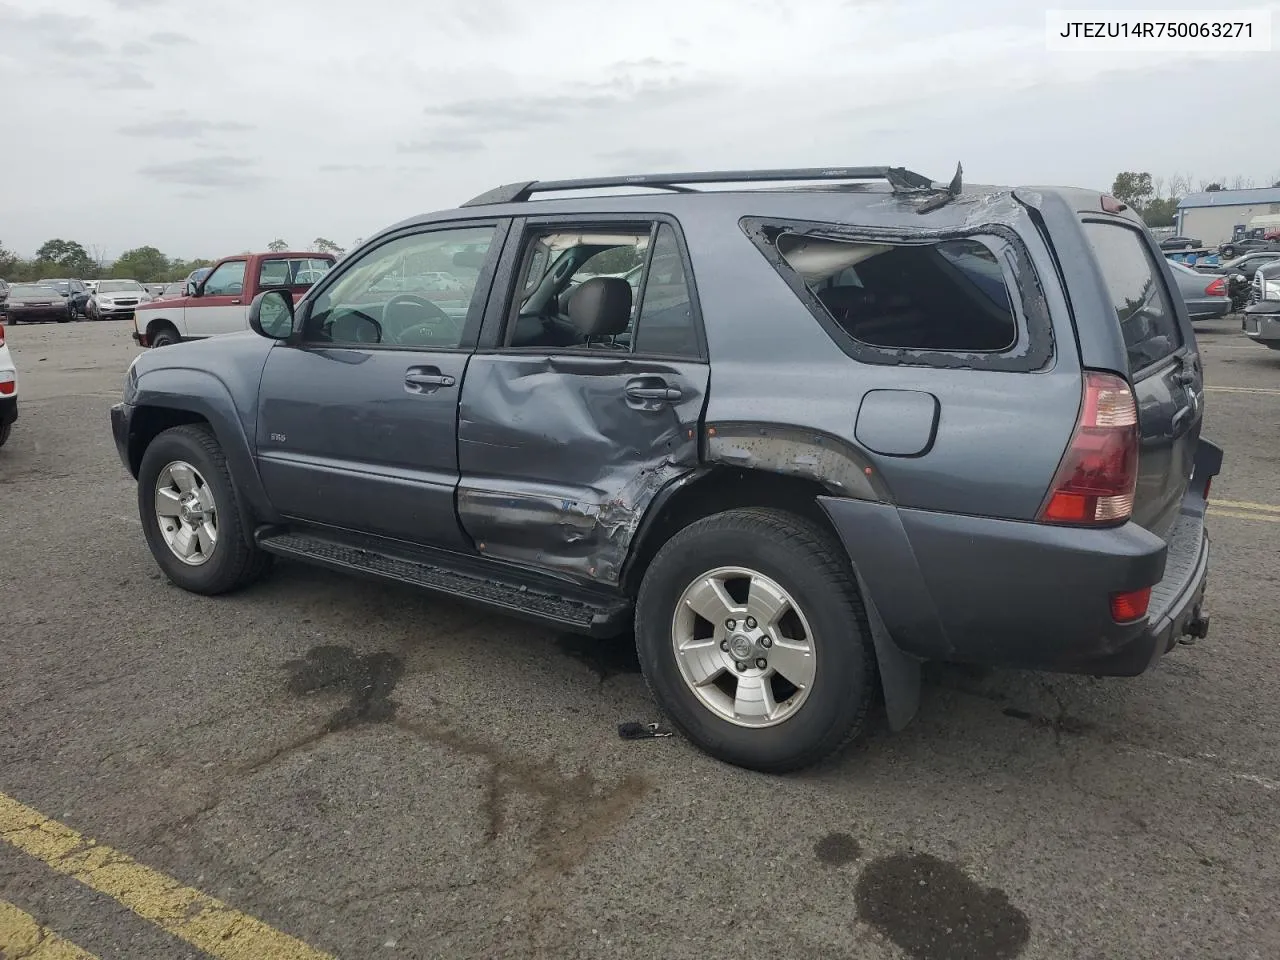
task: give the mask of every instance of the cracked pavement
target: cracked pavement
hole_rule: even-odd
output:
[[[8,336],[21,375],[21,416],[0,458],[0,663],[0,791],[168,876],[336,957],[735,957],[770,954],[827,958],[1270,958],[1280,955],[1280,583],[1275,564],[1278,523],[1212,517],[1211,634],[1134,681],[929,666],[920,716],[895,736],[882,728],[824,768],[776,779],[716,764],[679,738],[621,741],[617,723],[659,719],[626,646],[583,642],[410,590],[283,563],[254,589],[216,600],[186,595],[162,579],[142,540],[132,485],[116,457],[106,417],[134,348],[125,323],[17,327]],[[199,950],[8,844],[0,842],[0,897],[103,960],[202,958]],[[1208,392],[1206,433],[1225,447],[1227,461],[1213,498],[1279,505],[1280,393]],[[1210,386],[1280,390],[1280,356],[1245,341],[1231,318],[1200,328]]]

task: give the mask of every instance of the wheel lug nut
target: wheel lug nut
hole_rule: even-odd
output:
[[[756,659],[755,663],[757,668],[762,670],[767,668],[767,660],[762,657]]]
[[[760,643],[763,648],[768,648],[772,646],[772,640],[769,636],[765,636],[760,639]]]
[[[726,629],[731,630],[736,629],[737,625],[737,621],[731,618],[725,621],[725,625]]]
[[[735,666],[738,672],[744,672],[747,668],[747,664],[740,661],[735,662]]]
[[[757,625],[757,621],[752,617],[748,616],[745,621],[747,629],[755,629]]]
[[[719,645],[721,650],[727,652],[729,648],[728,642],[726,639],[722,639]]]

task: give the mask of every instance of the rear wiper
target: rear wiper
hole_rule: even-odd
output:
[[[962,188],[962,165],[958,162],[955,174],[945,190],[937,193],[930,199],[921,204],[917,209],[917,214],[925,214],[941,208],[960,195]]]

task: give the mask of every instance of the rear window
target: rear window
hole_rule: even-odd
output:
[[[997,255],[998,239],[962,238],[908,245],[855,242],[783,233],[776,245],[787,264],[796,271],[842,331],[859,342],[881,348],[957,352],[1003,352],[1014,346],[1019,332],[1011,296]]]
[[[333,265],[328,260],[316,258],[299,258],[295,259],[277,259],[262,261],[258,282],[259,288],[309,286],[318,281]]]
[[[1130,373],[1135,374],[1165,359],[1183,346],[1176,316],[1160,277],[1158,267],[1141,234],[1133,229],[1115,224],[1087,220],[1082,226],[1104,277],[1110,299],[1125,342]]]

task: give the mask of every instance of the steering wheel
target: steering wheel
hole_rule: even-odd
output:
[[[431,301],[413,294],[398,294],[389,299],[383,309],[383,327],[390,327],[390,315],[393,307],[402,304],[411,304],[423,308],[429,317],[398,332],[394,337],[396,343],[408,346],[452,345],[456,343],[460,332],[457,322]],[[425,335],[426,342],[416,342],[416,334]]]

